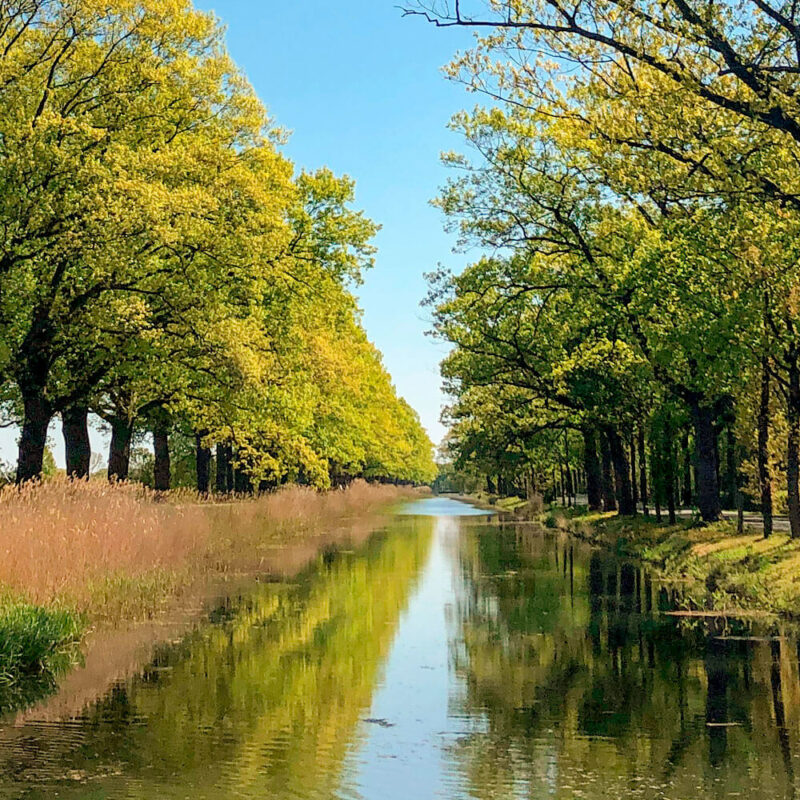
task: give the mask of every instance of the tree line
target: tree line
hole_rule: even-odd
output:
[[[68,475],[86,477],[90,466],[88,414],[97,414],[111,430],[108,474],[114,481],[128,478],[132,442],[145,430],[153,436],[155,489],[169,489],[171,438],[193,439],[199,491],[264,488],[291,480],[325,487],[357,476],[414,482],[428,480],[433,468],[430,442],[415,412],[397,395],[378,353],[365,336],[353,290],[373,261],[376,225],[353,207],[354,183],[325,169],[298,173],[279,149],[285,138],[225,50],[221,25],[214,16],[196,11],[189,0],[17,0],[0,4],[0,395],[5,422],[21,425],[16,479],[21,483],[41,476],[50,421],[59,416],[65,442]]]
[[[464,244],[485,254],[457,276],[442,270],[430,277],[435,332],[454,347],[442,368],[451,394],[449,448],[458,468],[567,496],[580,484],[592,505],[633,515],[642,501],[673,511],[677,504],[695,505],[705,522],[719,519],[723,502],[761,507],[768,536],[775,506],[788,512],[793,537],[800,536],[800,278],[797,255],[800,238],[800,48],[800,12],[792,4],[767,0],[688,2],[518,0],[507,2],[418,5],[407,10],[441,26],[475,27],[480,33],[475,46],[452,61],[448,75],[492,102],[453,119],[472,152],[445,156],[456,174],[437,201]]]

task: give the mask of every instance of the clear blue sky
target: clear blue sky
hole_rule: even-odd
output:
[[[357,181],[357,205],[384,227],[375,242],[379,248],[376,266],[359,291],[367,333],[383,354],[398,390],[418,412],[435,443],[444,434],[439,419],[442,402],[438,365],[445,350],[423,334],[430,327],[419,304],[427,291],[423,274],[441,262],[457,268],[464,256],[452,256],[453,237],[444,234],[441,214],[429,204],[447,175],[438,161],[441,151],[460,148],[459,138],[446,129],[451,115],[472,102],[463,88],[446,80],[440,71],[457,49],[467,47],[472,39],[464,30],[437,30],[417,18],[403,18],[395,0],[195,0],[196,7],[214,12],[227,26],[229,52],[247,75],[275,121],[292,132],[284,153],[302,168],[328,167]],[[15,431],[0,432],[0,454],[6,462],[15,460]],[[51,430],[57,463],[64,465],[60,427]],[[106,455],[103,438],[94,432],[93,449]]]
[[[403,18],[395,0],[195,0],[198,7],[215,12],[227,25],[229,51],[248,76],[276,122],[292,131],[285,153],[302,167],[328,166],[357,180],[357,205],[383,226],[377,242],[379,250],[376,266],[359,291],[366,330],[383,355],[400,393],[413,405],[436,443],[444,433],[439,421],[442,399],[438,366],[444,349],[423,334],[429,326],[419,305],[427,290],[423,275],[441,262],[457,267],[462,257],[452,256],[453,237],[444,234],[441,213],[428,205],[446,176],[439,162],[440,152],[461,146],[458,137],[446,129],[451,115],[472,102],[463,88],[446,80],[440,70],[456,50],[468,46],[472,38],[464,31],[436,30],[417,18]]]

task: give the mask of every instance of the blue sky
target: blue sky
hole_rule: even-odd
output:
[[[419,303],[427,291],[423,275],[441,262],[457,268],[463,257],[452,256],[453,238],[443,232],[441,213],[428,205],[447,175],[439,162],[440,152],[461,146],[458,137],[446,129],[451,115],[471,101],[463,88],[446,80],[440,70],[457,49],[468,46],[472,38],[465,31],[437,30],[417,18],[403,18],[395,0],[280,0],[195,0],[198,7],[213,11],[227,24],[229,52],[246,73],[277,123],[293,131],[285,152],[301,167],[328,166],[357,180],[357,204],[383,227],[376,243],[379,248],[377,263],[359,291],[367,333],[382,352],[399,391],[417,410],[435,442],[444,434],[438,419],[442,402],[438,364],[445,351],[423,333],[429,327]]]
[[[329,167],[339,174],[349,174],[357,182],[357,205],[384,227],[376,240],[379,251],[376,265],[358,291],[368,335],[381,351],[398,390],[418,412],[435,443],[445,433],[439,422],[442,401],[438,364],[444,354],[443,347],[424,335],[429,325],[419,304],[427,291],[423,274],[442,263],[458,269],[464,257],[452,255],[453,237],[444,233],[442,215],[429,204],[447,176],[439,161],[441,151],[460,148],[459,137],[446,129],[451,115],[472,102],[463,88],[446,80],[440,71],[456,50],[470,45],[471,36],[464,30],[437,30],[417,18],[403,18],[394,0],[194,0],[198,8],[214,12],[228,26],[227,41],[232,57],[244,70],[276,122],[292,132],[284,152],[301,168]],[[0,431],[0,457],[9,462],[16,460],[15,430]],[[59,426],[52,426],[51,437],[57,462],[63,466],[63,445]],[[93,430],[93,450],[106,455],[104,436]]]

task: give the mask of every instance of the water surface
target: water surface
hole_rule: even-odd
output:
[[[258,582],[209,606],[205,622],[180,639],[157,647],[147,668],[90,700],[79,714],[57,715],[63,697],[0,723],[0,798],[179,799],[362,800],[541,798],[656,798],[679,800],[744,797],[754,800],[795,797],[800,761],[800,688],[796,639],[731,624],[690,625],[664,613],[671,599],[640,570],[587,546],[530,526],[502,523],[482,512],[435,499],[412,505],[362,546],[326,550],[302,575],[279,582]]]

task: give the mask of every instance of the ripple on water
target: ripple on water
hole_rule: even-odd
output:
[[[157,649],[149,666],[88,703],[79,715],[37,719],[34,711],[0,727],[0,798],[33,800],[234,800],[486,800],[539,797],[560,800],[719,800],[745,795],[751,800],[795,797],[800,745],[800,667],[795,635],[670,618],[669,597],[641,569],[566,538],[523,527],[482,524],[483,511],[446,498],[430,498],[411,505],[391,524],[345,558],[320,557],[305,573],[281,584],[257,583],[209,609],[208,623]]]

